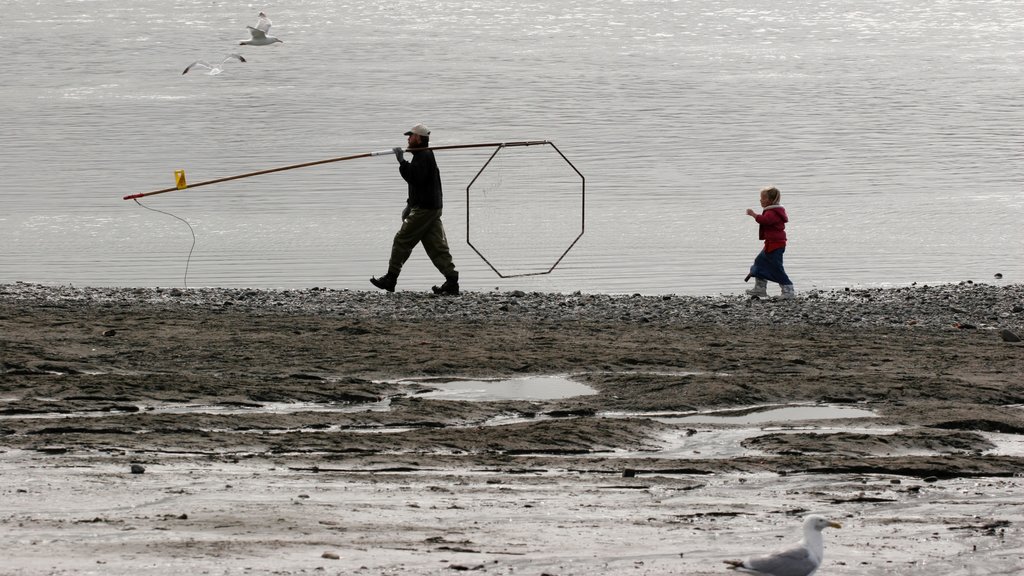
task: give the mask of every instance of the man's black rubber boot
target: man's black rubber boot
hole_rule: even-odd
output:
[[[397,282],[397,276],[393,275],[389,272],[379,278],[375,277],[370,278],[370,282],[376,287],[390,292],[394,292]]]
[[[459,276],[458,272],[454,272],[447,276],[446,277],[446,281],[440,286],[433,286],[432,289],[433,293],[438,295],[457,296],[460,294],[459,284],[458,280]]]

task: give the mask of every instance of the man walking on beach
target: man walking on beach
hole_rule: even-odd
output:
[[[396,146],[393,150],[398,160],[400,173],[408,185],[407,205],[402,213],[402,226],[395,236],[387,273],[380,277],[371,277],[370,282],[377,287],[393,293],[402,268],[417,244],[421,243],[435,267],[444,275],[445,281],[442,285],[432,287],[434,294],[459,296],[459,276],[452,259],[441,219],[442,209],[442,185],[439,171],[433,152],[428,150],[430,131],[424,124],[417,124],[405,133],[412,161],[405,161],[403,148]]]

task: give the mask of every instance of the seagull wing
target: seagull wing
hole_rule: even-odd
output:
[[[250,26],[246,26],[250,33],[251,39],[256,40],[262,40],[266,39],[266,31]]]
[[[752,571],[756,574],[761,574],[775,576],[809,576],[818,568],[820,561],[812,555],[808,549],[799,545],[792,548],[764,556],[747,559],[742,563],[742,567]]]
[[[265,14],[261,12],[258,18],[258,22],[255,29],[261,30],[264,34],[268,34],[271,26],[271,21]]]
[[[182,74],[183,75],[187,73],[195,67],[200,67],[209,70],[213,68],[205,61],[201,60],[197,60],[186,67]]]
[[[231,60],[237,60],[240,62],[246,62],[246,59],[240,55],[232,53],[228,55],[221,61],[220,66]]]

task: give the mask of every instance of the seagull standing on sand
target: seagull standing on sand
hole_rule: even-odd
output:
[[[198,60],[188,65],[182,73],[183,76],[195,67],[206,69],[206,75],[215,75],[222,72],[224,64],[232,60],[237,60],[242,63],[246,62],[245,58],[238,54],[228,54],[220,63],[215,66],[210,64],[204,60]]]
[[[823,560],[823,541],[822,530],[827,527],[841,528],[841,525],[820,515],[808,515],[803,524],[803,537],[797,545],[765,556],[753,557],[741,561],[733,560],[725,560],[730,568],[744,573],[762,576],[811,576],[816,572]]]
[[[283,43],[283,41],[273,36],[269,35],[269,31],[271,26],[271,21],[262,11],[258,15],[258,21],[256,27],[247,26],[251,37],[247,40],[240,41],[240,45],[252,45],[257,46],[268,45],[279,42]]]

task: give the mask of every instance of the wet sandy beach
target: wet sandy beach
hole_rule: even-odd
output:
[[[314,289],[304,291],[111,289],[0,284],[0,544],[6,552],[3,574],[446,574],[463,571],[509,574],[721,574],[724,560],[769,550],[798,539],[800,516],[824,512],[844,525],[826,532],[826,558],[819,574],[1016,574],[1024,561],[1024,345],[1024,287],[967,284],[807,293],[794,301],[505,292],[466,294],[459,298]],[[531,383],[554,390],[547,397],[515,396]],[[472,399],[453,389],[476,389]]]

